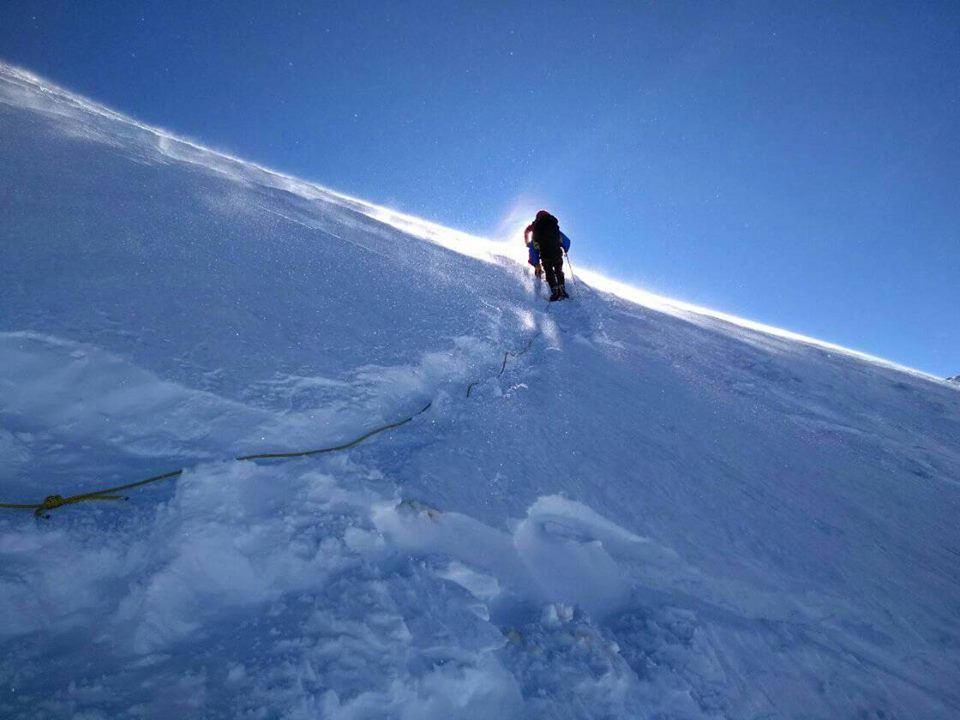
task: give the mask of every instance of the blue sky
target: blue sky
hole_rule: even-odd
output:
[[[650,290],[821,338],[942,375],[960,373],[960,4],[953,2],[537,2],[512,3],[406,2],[30,2],[6,2],[0,15],[0,57],[147,122],[344,192],[472,232],[494,234],[515,210],[552,209],[575,242],[571,259]]]

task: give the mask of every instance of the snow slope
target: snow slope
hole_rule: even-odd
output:
[[[960,716],[960,396],[955,386],[846,352],[666,303],[650,307],[577,283],[572,302],[549,305],[509,250],[218,154],[118,115],[7,65],[0,68],[0,501],[25,503],[97,489],[184,467],[184,475],[131,492],[130,501],[78,503],[37,521],[28,511],[0,510],[0,716],[7,718],[951,718]],[[237,462],[236,455],[334,446],[419,411],[428,411],[349,450],[292,461]]]

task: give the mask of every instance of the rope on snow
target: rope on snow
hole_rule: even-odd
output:
[[[68,505],[94,501],[125,501],[129,497],[115,493],[179,477],[185,472],[185,467],[177,470],[157,475],[134,482],[70,496],[52,495],[45,497],[41,503],[0,503],[0,509],[33,510],[36,518],[49,518],[52,510]],[[338,445],[310,450],[253,454],[236,457],[235,461],[280,460],[307,457],[350,449],[381,433],[398,428],[410,422],[430,409],[432,405],[432,400],[415,413],[398,421],[374,428],[355,439]],[[518,351],[506,351],[499,371],[495,377],[501,377],[505,372],[509,358],[518,358],[529,351],[537,337],[543,333],[539,331],[528,339],[524,346]],[[473,389],[483,381],[479,380],[467,384],[466,397],[470,397]]]

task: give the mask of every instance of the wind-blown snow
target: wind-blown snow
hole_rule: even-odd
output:
[[[133,492],[129,503],[81,503],[35,521],[28,511],[0,510],[0,717],[489,718],[950,718],[960,716],[960,394],[955,386],[830,346],[619,287],[644,305],[576,283],[573,301],[548,305],[509,248],[319,188],[149,128],[6,65],[0,67],[0,502],[22,502],[88,491],[183,467],[182,477]],[[236,462],[236,455],[331,446],[412,414],[430,402],[432,407],[409,423],[345,452],[289,462]]]

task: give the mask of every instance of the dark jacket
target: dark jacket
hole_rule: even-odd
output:
[[[558,220],[548,212],[542,210],[537,213],[535,220],[528,228],[532,234],[533,244],[543,258],[554,258],[562,256],[563,250]]]

